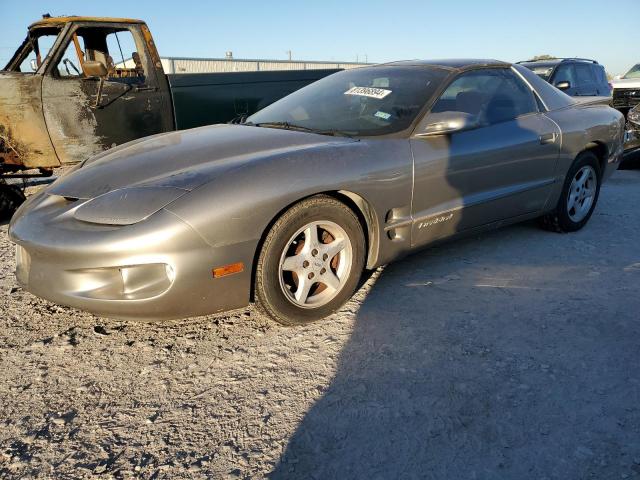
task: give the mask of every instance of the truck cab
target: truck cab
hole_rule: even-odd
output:
[[[102,150],[140,137],[172,130],[174,126],[169,86],[149,30],[144,22],[132,19],[81,17],[44,18],[31,25],[26,38],[0,75],[0,163],[5,171],[37,168],[44,170],[81,161]]]

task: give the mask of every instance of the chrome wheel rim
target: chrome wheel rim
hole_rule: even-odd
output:
[[[573,179],[570,188],[567,200],[567,210],[569,217],[573,222],[577,223],[583,220],[589,213],[594,202],[597,188],[597,176],[593,167],[587,165],[578,170]]]
[[[353,251],[350,239],[344,229],[335,223],[328,221],[316,221],[308,224],[298,230],[288,241],[281,255],[279,265],[279,274],[280,286],[287,299],[298,307],[307,308],[317,308],[330,302],[343,288],[349,277],[351,271],[353,258]]]

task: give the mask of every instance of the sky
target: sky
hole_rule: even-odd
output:
[[[4,19],[0,34],[0,65],[4,65],[25,36],[27,26],[44,14],[131,17],[145,20],[150,28],[161,56],[224,57],[226,51],[232,51],[235,58],[286,59],[291,49],[293,59],[383,62],[402,59],[491,58],[507,61],[525,60],[535,55],[548,54],[560,57],[583,57],[598,60],[613,75],[625,73],[633,64],[640,63],[640,29],[638,25],[639,0],[617,0],[609,4],[600,0],[456,0],[388,0],[256,1],[252,0],[212,1],[179,0],[170,2],[142,0],[0,0],[0,18]]]

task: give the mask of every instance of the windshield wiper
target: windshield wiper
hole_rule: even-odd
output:
[[[244,125],[268,128],[279,128],[289,130],[301,131],[323,135],[334,136],[343,136],[350,137],[352,136],[340,130],[332,129],[317,129],[293,124],[283,121],[279,121],[275,122],[258,122],[260,123],[247,122],[241,123]]]

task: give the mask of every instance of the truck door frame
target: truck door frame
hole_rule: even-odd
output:
[[[141,137],[173,130],[173,112],[169,89],[162,67],[153,44],[149,44],[150,35],[141,23],[101,22],[88,21],[68,23],[56,50],[49,58],[43,70],[42,99],[44,117],[57,156],[62,164],[76,163],[104,150]],[[96,108],[99,79],[86,77],[82,65],[85,60],[75,44],[75,48],[82,75],[67,77],[60,76],[57,68],[69,47],[83,29],[128,31],[132,36],[144,70],[144,83],[138,85],[106,80],[103,98]],[[68,107],[61,106],[66,100]]]

